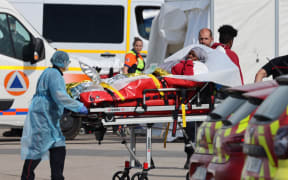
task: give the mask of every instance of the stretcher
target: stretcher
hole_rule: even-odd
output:
[[[101,141],[105,132],[104,128],[111,126],[123,125],[130,127],[130,148],[128,147],[127,142],[123,135],[122,142],[129,151],[130,157],[129,167],[142,167],[153,168],[152,155],[152,126],[156,123],[173,123],[172,135],[176,134],[176,128],[180,126],[186,128],[186,121],[201,121],[205,120],[207,115],[214,107],[214,100],[213,95],[214,89],[213,83],[205,82],[199,82],[182,79],[176,76],[157,76],[150,74],[148,75],[135,75],[131,77],[126,77],[118,75],[122,77],[114,77],[113,82],[104,81],[95,83],[88,82],[84,82],[69,89],[72,93],[80,90],[79,97],[80,101],[84,103],[89,110],[88,120],[90,124],[94,124],[96,128],[96,139]],[[146,128],[146,166],[142,166],[135,154],[136,148],[136,144],[135,125],[143,124]]]
[[[214,83],[230,86],[239,84],[240,80],[238,69],[225,55],[220,52],[201,47],[207,52],[207,57],[206,64],[210,72],[208,73],[195,76],[173,75],[166,74],[159,71],[150,71],[154,74],[127,75],[120,74],[108,79],[100,79],[94,69],[82,63],[80,66],[83,72],[91,78],[92,82],[83,82],[77,85],[72,85],[70,89],[70,93],[72,97],[81,100],[89,110],[89,113],[87,122],[95,126],[95,131],[96,139],[100,142],[103,138],[105,131],[105,127],[122,125],[131,127],[130,148],[128,146],[125,138],[122,136],[122,142],[129,152],[130,156],[129,166],[125,166],[124,171],[120,171],[121,176],[115,172],[115,178],[123,179],[129,172],[129,168],[134,167],[141,166],[135,154],[136,140],[135,138],[134,127],[140,124],[146,126],[146,161],[143,165],[143,172],[132,177],[136,178],[147,173],[147,169],[153,168],[153,162],[151,161],[152,153],[152,145],[151,141],[152,135],[152,127],[154,123],[173,123],[172,136],[176,134],[177,125],[182,129],[186,127],[186,121],[204,121],[209,113],[214,107],[215,102],[214,98],[215,92]],[[174,59],[182,59],[181,54],[187,54],[190,47],[188,47],[179,52],[167,59],[167,61],[174,61]]]

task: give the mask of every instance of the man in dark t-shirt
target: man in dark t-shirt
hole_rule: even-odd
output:
[[[255,77],[255,82],[259,82],[263,80],[263,78],[267,77],[271,75],[272,75],[273,79],[274,79],[279,76],[284,74],[288,74],[288,55],[284,55],[286,56],[281,56],[273,59],[271,60],[260,69],[257,73]]]

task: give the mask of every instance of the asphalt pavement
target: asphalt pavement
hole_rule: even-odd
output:
[[[123,170],[125,160],[129,160],[129,154],[125,147],[118,136],[108,132],[104,138],[104,140],[100,146],[96,141],[94,135],[90,134],[81,135],[77,136],[75,140],[70,141],[66,141],[67,147],[67,153],[64,172],[65,179],[70,180],[111,180],[115,172]],[[185,163],[184,144],[180,142],[168,143],[166,149],[163,148],[163,139],[158,137],[153,137],[152,142],[152,152],[153,158],[156,168],[149,170],[148,175],[149,180],[185,180],[187,170],[182,169]],[[2,134],[6,129],[0,129],[0,180],[19,180],[24,162],[20,157],[20,137],[3,137]],[[49,161],[42,161],[37,168],[35,172],[36,176],[36,180],[50,180],[50,172]],[[145,160],[145,152],[146,148],[145,141],[145,136],[137,136],[136,154],[142,164]],[[142,169],[131,168],[130,177],[137,172],[141,172]]]

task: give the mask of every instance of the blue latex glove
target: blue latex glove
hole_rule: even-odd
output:
[[[81,108],[79,113],[82,114],[88,114],[88,109],[83,105]]]

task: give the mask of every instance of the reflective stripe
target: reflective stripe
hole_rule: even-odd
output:
[[[273,178],[275,177],[277,169],[279,168],[276,167],[270,166],[270,163],[269,166],[270,177]],[[279,167],[279,165],[277,166]],[[278,160],[278,162],[279,162],[279,161]],[[287,177],[286,178],[287,180]]]
[[[209,154],[213,154],[214,152],[213,148],[213,144],[208,144],[208,148]]]
[[[183,126],[182,124],[183,128],[186,128],[186,116],[185,105],[183,104],[181,104],[182,112],[182,122]]]
[[[273,159],[270,150],[269,152],[269,148],[266,142],[265,136],[262,136],[258,135],[259,143],[260,145],[264,147],[266,153],[269,160],[274,167],[275,165],[275,163]]]
[[[251,144],[255,144],[255,137],[256,139],[255,135],[254,133],[252,137],[250,137],[250,142]]]
[[[203,122],[203,123],[199,128],[198,132],[197,133],[197,138],[196,136],[197,143],[201,140],[201,136],[203,129],[202,125],[203,125],[207,122]]]
[[[271,133],[273,136],[276,135],[276,134],[278,130],[280,125],[279,124],[279,120],[272,122],[270,126],[270,129]]]
[[[260,134],[264,134],[265,133],[264,130],[264,126],[260,126],[259,124],[258,129],[258,133]]]
[[[83,49],[58,49],[58,50],[67,52],[68,53],[104,53],[119,54],[125,54],[126,52],[127,51],[121,50],[89,50],[85,49],[87,50]]]
[[[221,144],[220,137],[222,136],[223,132],[223,130],[221,129],[217,132],[216,137],[215,147],[216,153],[215,151],[216,155],[215,160],[213,157],[214,161],[214,162],[218,163],[222,163],[221,148]]]
[[[47,68],[49,67],[47,66],[0,66],[0,70],[41,70],[41,71],[46,69]],[[82,71],[80,67],[70,67],[69,66],[68,71]]]
[[[153,81],[157,89],[161,88],[161,85],[159,81],[154,75],[150,74],[147,75],[153,80]],[[160,95],[163,96],[164,96],[164,92],[160,92]]]
[[[247,129],[248,124],[250,117],[250,115],[247,116],[247,117],[243,119],[239,122],[238,127],[236,131],[236,135],[237,134],[241,133]]]
[[[0,70],[43,70],[47,68],[48,67],[43,66],[37,67],[39,66],[0,66]]]
[[[217,121],[219,122],[216,122],[215,128],[216,130],[222,127],[223,124],[222,121]]]
[[[204,154],[206,152],[205,148],[201,147],[197,147],[196,150],[196,152]]]
[[[126,50],[127,52],[130,48],[130,31],[131,15],[131,0],[128,0],[127,9],[127,23],[126,38]]]
[[[230,158],[230,156],[226,154],[225,153],[225,157],[226,163]]]
[[[229,128],[225,130],[224,137],[226,137],[230,135],[231,133],[232,128]]]
[[[211,143],[212,142],[210,136],[210,129],[211,128],[207,127],[205,129],[205,134],[207,143]],[[207,123],[210,124],[211,127],[211,123]]]
[[[278,163],[278,168],[275,173],[275,177],[274,178],[278,180],[280,180],[287,179],[288,165],[288,160],[280,160],[279,158]]]
[[[263,161],[260,168],[259,177],[264,177],[264,165],[265,163]]]
[[[68,53],[84,53],[91,54],[96,53],[94,54],[100,53],[98,54],[103,53],[119,54],[124,54],[128,51],[122,50],[93,50],[89,49],[91,50],[87,49],[58,49],[58,50],[67,52]],[[147,54],[147,51],[143,51],[139,52],[142,53]],[[129,46],[128,44],[128,48],[129,50]]]
[[[123,95],[117,90],[111,86],[106,83],[102,82],[99,84],[104,88],[106,88],[112,91],[117,94],[122,101],[126,100],[125,99]]]
[[[0,116],[4,116],[19,115],[27,115],[28,111],[28,108],[19,108],[15,109],[10,109],[2,111],[0,111]]]
[[[137,58],[137,64],[138,62],[137,67],[135,74],[136,73],[143,73],[145,67],[144,60],[140,58]],[[143,71],[141,70],[139,69],[143,69]]]

